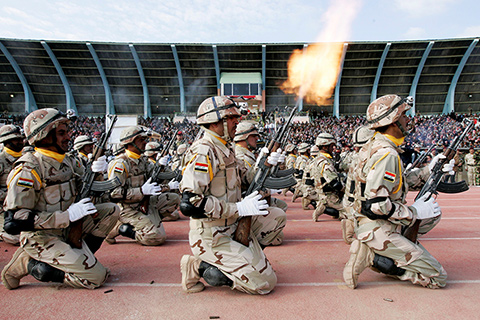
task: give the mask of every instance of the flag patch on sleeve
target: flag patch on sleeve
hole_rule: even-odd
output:
[[[386,180],[393,183],[395,181],[396,175],[394,173],[386,171],[384,175],[384,180]]]
[[[119,173],[119,174],[123,173],[124,169],[123,168],[118,166],[114,166],[114,171],[115,173]]]
[[[208,172],[208,164],[206,163],[196,162],[194,166],[194,170],[197,171],[203,172],[206,173]]]
[[[34,181],[30,179],[22,178],[20,177],[17,182],[17,186],[29,188],[32,188],[34,184]]]

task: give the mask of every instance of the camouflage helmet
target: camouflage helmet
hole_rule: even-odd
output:
[[[124,152],[125,150],[124,146],[120,144],[114,144],[112,147],[112,155],[115,156],[116,156]]]
[[[237,106],[234,101],[224,96],[216,96],[205,99],[200,105],[197,112],[197,124],[201,125],[202,124],[216,123],[224,118],[229,115],[234,116],[240,117],[241,115]]]
[[[250,135],[259,135],[259,133],[255,125],[251,122],[245,121],[243,121],[237,125],[236,132],[233,141],[237,142],[240,141],[246,140]]]
[[[86,135],[80,135],[74,140],[73,149],[75,150],[79,150],[83,147],[87,145],[94,144],[93,140],[88,136]]]
[[[25,137],[23,133],[23,129],[20,127],[16,125],[5,125],[0,128],[0,143],[3,143],[10,140],[19,138],[23,139]]]
[[[311,156],[315,156],[318,155],[319,151],[319,150],[318,146],[315,145],[311,147],[310,150],[310,154]]]
[[[310,147],[311,146],[307,143],[301,143],[298,148],[298,152],[300,153],[304,153],[308,151]]]
[[[181,156],[182,155],[185,153],[188,148],[188,145],[186,144],[180,144],[177,149],[177,155]]]
[[[331,134],[327,133],[320,133],[317,137],[315,143],[318,146],[322,146],[326,145],[335,144],[336,142],[336,140]]]
[[[367,142],[372,138],[374,134],[374,130],[370,129],[366,124],[365,126],[361,126],[356,128],[352,136],[352,141],[355,147],[360,147]]]
[[[159,143],[155,141],[151,141],[153,142],[148,142],[146,145],[144,154],[149,157],[154,155],[154,154],[159,152],[161,147],[160,143]]]
[[[285,146],[285,151],[288,153],[292,153],[294,151],[295,147],[295,145],[293,144],[287,144],[286,148]]]
[[[70,121],[63,112],[53,108],[42,108],[34,111],[27,116],[24,122],[24,131],[29,144],[33,145],[37,142],[43,139],[47,136],[50,131],[56,128],[61,124],[68,124]]]
[[[373,129],[389,125],[396,122],[401,117],[402,113],[410,109],[413,105],[413,97],[410,96],[402,99],[401,97],[397,95],[392,94],[383,96],[377,99],[370,104],[367,109],[367,122],[369,125],[369,127]]]
[[[137,136],[147,137],[150,136],[149,130],[143,126],[137,125],[138,126],[133,126],[125,128],[121,133],[120,136],[120,144],[125,145],[132,143]]]

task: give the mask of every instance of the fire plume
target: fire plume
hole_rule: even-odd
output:
[[[303,98],[306,103],[321,105],[329,104],[329,101],[333,94],[336,84],[341,64],[343,48],[343,43],[347,38],[349,34],[351,24],[360,5],[360,0],[333,0],[329,8],[324,14],[322,18],[325,22],[325,27],[318,39],[317,43],[310,45],[302,50],[294,50],[288,62],[288,79],[279,86],[287,94],[296,94],[299,98]]]

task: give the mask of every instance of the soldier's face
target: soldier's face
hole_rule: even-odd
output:
[[[93,152],[93,144],[87,144],[89,145],[85,145],[83,148],[84,153],[88,155],[89,154]]]
[[[5,143],[6,146],[12,150],[16,152],[21,152],[24,146],[24,139],[22,138],[14,138]]]
[[[67,152],[69,148],[69,142],[71,138],[70,132],[69,131],[67,125],[62,123],[55,129],[56,142],[58,146],[62,151]]]
[[[237,126],[239,122],[239,117],[229,116],[226,118],[227,124],[227,128],[229,137],[232,139],[234,138]]]
[[[138,136],[134,139],[133,143],[137,146],[137,148],[141,150],[145,150],[145,149],[147,142],[147,138],[143,136]]]
[[[257,142],[259,138],[259,136],[257,135],[251,135],[247,138],[247,142],[250,147],[251,145],[252,150],[255,150],[257,147]]]

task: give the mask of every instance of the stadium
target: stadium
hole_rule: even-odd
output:
[[[191,143],[198,132],[193,120],[200,104],[207,96],[229,95],[253,112],[284,116],[280,110],[287,106],[299,105],[300,116],[308,122],[296,124],[289,142],[298,146],[303,142],[313,142],[319,132],[330,130],[339,141],[339,147],[351,145],[350,138],[356,126],[363,123],[368,105],[378,97],[391,93],[414,97],[415,103],[410,112],[418,128],[408,146],[419,143],[424,149],[433,144],[446,145],[459,134],[463,118],[477,118],[480,113],[480,48],[477,37],[410,41],[354,42],[344,43],[338,80],[328,103],[319,105],[298,101],[296,95],[283,93],[279,85],[288,78],[288,62],[293,50],[304,50],[314,43],[129,43],[32,40],[2,38],[0,42],[0,124],[21,124],[26,115],[39,108],[57,108],[62,111],[75,110],[79,117],[73,128],[75,137],[82,134],[98,136],[105,131],[105,114],[113,114],[136,121],[164,135],[163,142],[173,138],[174,129],[181,129]],[[22,279],[21,287],[11,292],[0,286],[5,307],[0,309],[0,318],[61,318],[116,319],[120,318],[171,319],[257,319],[261,318],[298,319],[473,318],[480,312],[476,297],[480,280],[480,255],[477,250],[480,213],[478,207],[479,187],[473,187],[461,194],[440,194],[437,199],[443,210],[442,223],[420,241],[448,272],[447,288],[431,290],[368,270],[362,273],[358,288],[350,291],[343,281],[343,267],[349,258],[349,247],[344,243],[338,220],[324,215],[315,223],[311,220],[312,212],[303,210],[301,202],[290,202],[291,195],[274,195],[288,203],[288,221],[283,245],[264,249],[278,277],[276,289],[268,296],[253,296],[225,288],[208,286],[203,293],[189,294],[182,291],[179,264],[183,255],[189,253],[189,217],[181,216],[179,220],[163,223],[168,237],[164,245],[145,247],[126,237],[119,236],[114,244],[103,243],[100,251],[94,255],[112,272],[106,283],[97,290],[78,290],[63,284],[41,283],[29,275]],[[0,241],[0,268],[4,267],[18,248]],[[461,148],[480,147],[478,131],[472,130]],[[406,201],[414,203],[415,192],[410,192]]]

